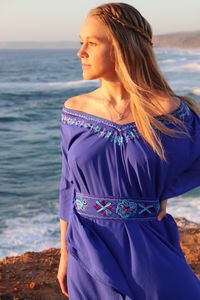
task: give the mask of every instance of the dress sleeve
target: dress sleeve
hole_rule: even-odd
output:
[[[72,178],[68,161],[68,152],[65,139],[66,139],[66,135],[64,134],[64,130],[66,130],[66,126],[64,129],[61,122],[61,141],[60,143],[62,155],[62,168],[60,181],[59,194],[59,217],[63,220],[68,222],[72,211],[73,200],[74,198],[74,193],[75,191]]]
[[[177,141],[176,144],[176,154],[170,162],[166,178],[166,182],[165,187],[159,199],[163,200],[177,196],[185,193],[191,190],[200,186],[200,119],[196,117],[192,125],[193,130],[192,139],[191,141],[188,141],[184,144]],[[181,156],[181,161],[179,160]]]

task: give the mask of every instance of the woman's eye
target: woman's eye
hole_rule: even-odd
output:
[[[96,43],[90,42],[89,43],[89,44],[94,45],[96,45]],[[84,42],[80,42],[81,46],[83,43]]]

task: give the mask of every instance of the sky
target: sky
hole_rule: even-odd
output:
[[[152,27],[154,35],[174,32],[200,30],[200,19],[199,15],[200,9],[200,1],[198,0],[149,0],[112,1],[78,0],[0,0],[0,42],[19,41],[36,41],[40,42],[57,41],[79,41],[79,35],[81,27],[90,9],[102,3],[115,2],[125,2],[135,7],[148,20]]]

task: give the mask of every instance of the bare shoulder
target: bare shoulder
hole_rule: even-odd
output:
[[[94,98],[95,94],[92,90],[92,92],[75,96],[67,99],[64,104],[65,107],[70,109],[81,110],[87,110],[91,108],[92,106],[92,102],[94,102]]]
[[[77,95],[79,96],[75,96],[67,99],[64,104],[65,107],[71,109],[76,109],[80,107],[81,97],[81,95]]]
[[[169,100],[164,108],[165,108],[167,113],[170,113],[178,109],[181,103],[181,99],[177,97],[172,97],[174,98],[170,99]]]
[[[177,109],[178,109],[181,103],[181,101],[179,97],[170,97],[172,98],[166,97],[161,97],[163,98],[158,97],[158,101],[159,103],[162,107],[166,113],[171,113]]]

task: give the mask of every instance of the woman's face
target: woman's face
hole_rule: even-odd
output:
[[[83,72],[83,77],[88,80],[104,78],[105,79],[109,79],[115,75],[115,68],[112,45],[107,36],[103,25],[94,17],[88,16],[82,26],[80,34],[81,43],[81,47],[77,54],[77,55],[81,60],[82,65],[85,64],[90,66],[82,66]]]

